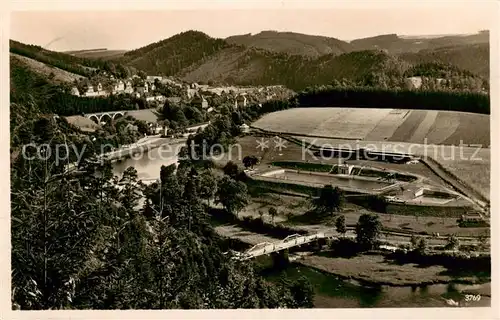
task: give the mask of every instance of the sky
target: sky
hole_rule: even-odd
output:
[[[487,29],[491,29],[492,15],[491,7],[476,4],[447,2],[439,5],[414,5],[409,7],[400,5],[341,7],[298,9],[293,7],[261,9],[224,9],[220,6],[210,9],[169,10],[129,11],[21,11],[10,12],[10,29],[11,39],[26,43],[39,45],[48,49],[58,51],[104,48],[119,50],[134,49],[167,38],[183,31],[192,30],[201,31],[213,37],[223,38],[238,34],[257,33],[264,30],[287,31],[333,37],[343,40],[349,40],[382,34],[395,33],[401,35],[468,34]]]

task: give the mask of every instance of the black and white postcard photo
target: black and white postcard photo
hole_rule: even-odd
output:
[[[494,139],[494,103],[498,103],[498,33],[494,16],[500,9],[495,1],[418,2],[414,1],[294,3],[283,1],[265,3],[193,2],[155,8],[136,2],[137,9],[99,8],[96,1],[72,11],[68,3],[63,9],[24,1],[37,7],[7,12],[2,66],[5,100],[2,109],[3,150],[7,159],[3,159],[4,266],[8,315],[30,314],[45,319],[47,312],[87,312],[83,318],[101,318],[93,313],[114,310],[117,319],[123,310],[161,311],[162,318],[172,318],[168,310],[198,309],[216,318],[208,309],[237,309],[241,312],[283,312],[283,317],[318,318],[322,308],[326,318],[342,319],[351,312],[381,312],[409,308],[397,318],[426,318],[425,310],[434,309],[434,318],[483,318],[496,319],[493,257],[495,216],[490,201],[500,190],[493,187]]]

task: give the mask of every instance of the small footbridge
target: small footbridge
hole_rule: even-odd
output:
[[[328,238],[332,238],[332,236],[329,236],[324,233],[319,233],[311,235],[301,235],[297,234],[291,235],[282,240],[275,242],[263,242],[255,245],[251,248],[243,252],[235,252],[234,259],[242,261],[251,259],[260,256],[265,255],[276,252],[310,243],[320,239]]]

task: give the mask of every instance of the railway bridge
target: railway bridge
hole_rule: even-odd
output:
[[[113,120],[126,115],[126,113],[130,110],[122,110],[118,111],[114,111],[100,112],[84,114],[85,117],[99,124],[103,121],[109,120]]]

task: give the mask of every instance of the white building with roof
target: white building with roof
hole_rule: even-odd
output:
[[[77,87],[72,87],[71,92],[71,94],[76,96],[80,96],[80,95],[79,91]]]
[[[131,94],[131,92],[132,94],[134,90],[133,89],[132,83],[131,81],[127,81],[126,83],[124,92],[127,93]]]
[[[151,82],[154,82],[156,80],[162,81],[163,77],[161,76],[147,76],[146,79],[147,80]]]
[[[405,82],[409,89],[419,89],[422,85],[422,77],[410,77],[405,79]]]
[[[250,127],[246,124],[243,124],[240,126],[240,130],[244,133],[248,133],[250,131]]]
[[[120,93],[125,91],[125,83],[121,80],[119,80],[119,81],[115,83],[113,89],[113,93]]]

